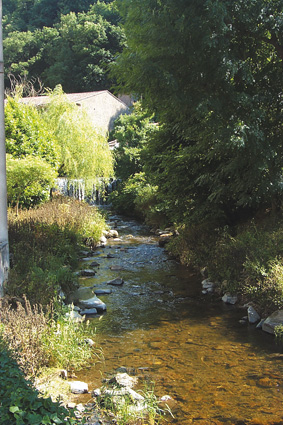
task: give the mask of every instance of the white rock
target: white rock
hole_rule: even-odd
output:
[[[98,297],[95,296],[86,300],[79,300],[79,304],[85,309],[90,309],[94,308],[98,311],[105,311],[106,309],[106,304],[101,301]]]
[[[160,400],[160,401],[165,402],[172,400],[172,397],[168,395],[165,395],[161,397]]]
[[[232,295],[229,293],[225,293],[223,297],[222,296],[222,301],[228,304],[232,304],[232,305],[236,304],[237,300],[238,300],[237,295]]]
[[[256,311],[252,306],[249,306],[247,311],[248,313],[248,319],[249,323],[251,323],[253,324],[259,321],[260,321],[260,317],[258,313]]]
[[[81,413],[85,411],[85,408],[81,402],[80,404],[76,405],[76,410]]]
[[[71,383],[70,381],[70,386],[71,392],[75,394],[79,394],[88,393],[88,384],[80,381],[72,381]]]
[[[115,381],[121,386],[129,388],[133,388],[137,383],[138,379],[136,377],[132,377],[130,376],[126,373],[118,373],[115,377]]]
[[[215,286],[213,282],[212,282],[208,279],[206,279],[202,281],[202,285],[203,289],[209,289],[214,287]]]

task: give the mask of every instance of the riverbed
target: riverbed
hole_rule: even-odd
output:
[[[98,297],[107,304],[107,312],[101,316],[90,319],[91,327],[96,330],[98,345],[102,348],[105,360],[78,373],[78,379],[88,382],[90,390],[101,387],[102,379],[122,367],[139,377],[140,384],[154,382],[156,396],[169,395],[173,399],[171,406],[174,417],[168,416],[167,424],[232,424],[283,424],[283,389],[282,382],[283,358],[272,336],[256,329],[254,325],[240,325],[239,321],[247,312],[237,306],[226,305],[221,301],[202,294],[201,276],[188,269],[169,257],[165,250],[158,246],[158,240],[147,227],[118,216],[112,216],[109,223],[119,231],[119,240],[111,239],[105,247],[97,250],[94,256],[82,262],[81,267],[87,268],[94,259],[100,264],[95,277],[80,280],[81,285],[112,289],[112,293]],[[104,283],[117,277],[124,279],[124,285],[115,287]],[[90,399],[89,395],[79,396],[78,401],[86,403]]]

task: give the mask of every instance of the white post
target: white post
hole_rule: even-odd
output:
[[[7,220],[7,196],[6,173],[6,160],[5,137],[4,105],[4,73],[3,50],[2,23],[2,0],[0,0],[0,297],[3,296],[4,290],[4,284],[8,277],[9,261],[8,229]]]

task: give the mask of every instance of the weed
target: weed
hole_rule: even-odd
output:
[[[12,309],[11,306],[5,305],[1,308],[1,321],[0,334],[5,344],[10,349],[18,363],[28,376],[36,375],[42,368],[52,366],[67,369],[79,368],[87,364],[94,356],[98,357],[99,351],[95,352],[91,346],[86,342],[91,332],[87,324],[75,322],[70,319],[55,313],[52,304],[48,306],[46,314],[44,313],[41,305],[37,305],[31,306],[30,302],[24,296],[24,306],[18,301],[16,309]]]

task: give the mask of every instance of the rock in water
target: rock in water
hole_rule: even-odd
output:
[[[258,313],[256,311],[252,306],[249,306],[248,309],[248,319],[249,323],[252,323],[253,324],[260,321],[260,317]]]
[[[72,381],[74,382],[70,382],[70,388],[72,393],[75,394],[79,394],[88,393],[88,384],[80,381]]]
[[[117,278],[116,279],[110,280],[107,282],[107,285],[119,286],[123,285],[124,282],[123,279]]]
[[[105,311],[106,309],[106,304],[101,301],[98,297],[95,296],[86,300],[79,300],[79,302],[78,302],[81,307],[85,309],[95,309],[99,312],[100,311]]]
[[[262,330],[269,333],[274,334],[274,330],[276,326],[283,325],[283,310],[278,310],[272,314],[266,319],[262,325]]]

